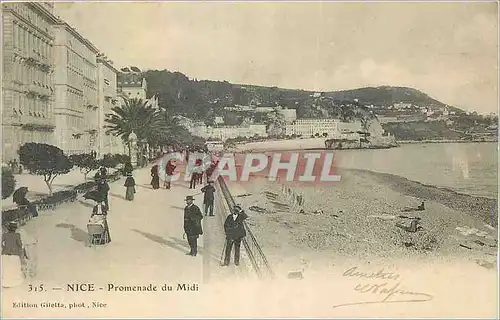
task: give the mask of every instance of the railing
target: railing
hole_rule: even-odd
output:
[[[253,234],[247,223],[244,220],[243,224],[245,228],[247,235],[243,240],[243,244],[252,265],[252,266],[260,279],[268,277],[274,278],[274,274],[269,263],[266,258],[257,240]],[[236,204],[230,192],[228,187],[222,176],[219,176],[217,179],[222,193],[230,209]]]

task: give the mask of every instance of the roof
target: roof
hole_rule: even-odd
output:
[[[123,73],[119,72],[117,78],[117,82],[119,86],[124,87],[142,87],[143,79],[145,78],[141,75],[143,74],[131,73]]]
[[[113,65],[111,60],[103,59],[99,57],[97,59],[98,64],[99,63],[101,63],[110,69],[114,72],[118,74],[119,72]]]
[[[75,28],[71,27],[68,23],[61,20],[59,20],[59,21],[56,25],[60,27],[63,27],[76,38],[82,43],[84,44],[91,50],[95,53],[99,53],[99,51],[96,46],[95,46],[87,39],[80,34]]]

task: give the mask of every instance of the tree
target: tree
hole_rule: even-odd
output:
[[[275,109],[275,110],[272,111],[267,113],[266,116],[265,122],[269,136],[274,137],[275,137],[279,136],[283,134],[285,130],[286,122],[284,116]]]
[[[125,99],[125,104],[119,107],[112,108],[113,113],[107,114],[105,122],[107,123],[105,127],[107,130],[106,132],[122,138],[122,140],[128,143],[128,137],[133,131],[137,136],[138,142],[142,148],[142,141],[149,141],[153,139],[164,131],[168,129],[161,111],[147,105],[141,99],[137,99]]]
[[[91,171],[96,170],[99,168],[100,164],[98,160],[91,154],[77,154],[75,155],[71,155],[69,158],[72,163],[76,166],[80,168],[80,173],[81,171],[84,175],[85,181],[87,180],[87,176]]]
[[[52,184],[56,177],[60,175],[69,173],[73,166],[68,157],[64,154],[62,150],[55,146],[41,143],[26,143],[20,147],[18,152],[20,157],[20,163],[29,170],[30,174],[42,175],[49,190],[49,195],[52,195]]]
[[[101,165],[107,168],[115,168],[118,164],[122,163],[123,156],[119,154],[114,154],[116,155],[110,154],[105,154],[102,160],[101,161]]]
[[[5,199],[11,196],[15,189],[16,183],[16,181],[12,172],[13,171],[6,167],[2,167],[2,199]]]

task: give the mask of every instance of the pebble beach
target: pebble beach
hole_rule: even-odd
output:
[[[496,200],[459,194],[453,191],[425,185],[398,176],[363,170],[340,169],[341,182],[313,186],[288,183],[289,192],[305,197],[303,206],[292,205],[290,197],[283,193],[284,185],[262,178],[257,178],[246,184],[228,183],[237,203],[242,204],[250,216],[248,222],[273,268],[284,272],[292,270],[304,270],[313,265],[327,265],[333,262],[352,260],[364,263],[379,260],[445,260],[464,259],[475,262],[486,269],[496,270],[498,204]],[[399,226],[408,226],[412,217],[418,217],[421,228],[416,232],[410,232]],[[425,211],[411,211],[424,201]]]

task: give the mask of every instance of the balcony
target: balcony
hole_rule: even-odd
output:
[[[23,118],[22,124],[21,122],[20,126],[23,130],[32,131],[37,131],[50,132],[54,131],[55,127],[51,122],[50,120],[46,119],[28,117],[24,117],[22,117],[27,119],[25,121]]]
[[[97,105],[91,104],[86,104],[85,107],[89,110],[96,111],[99,107]]]

